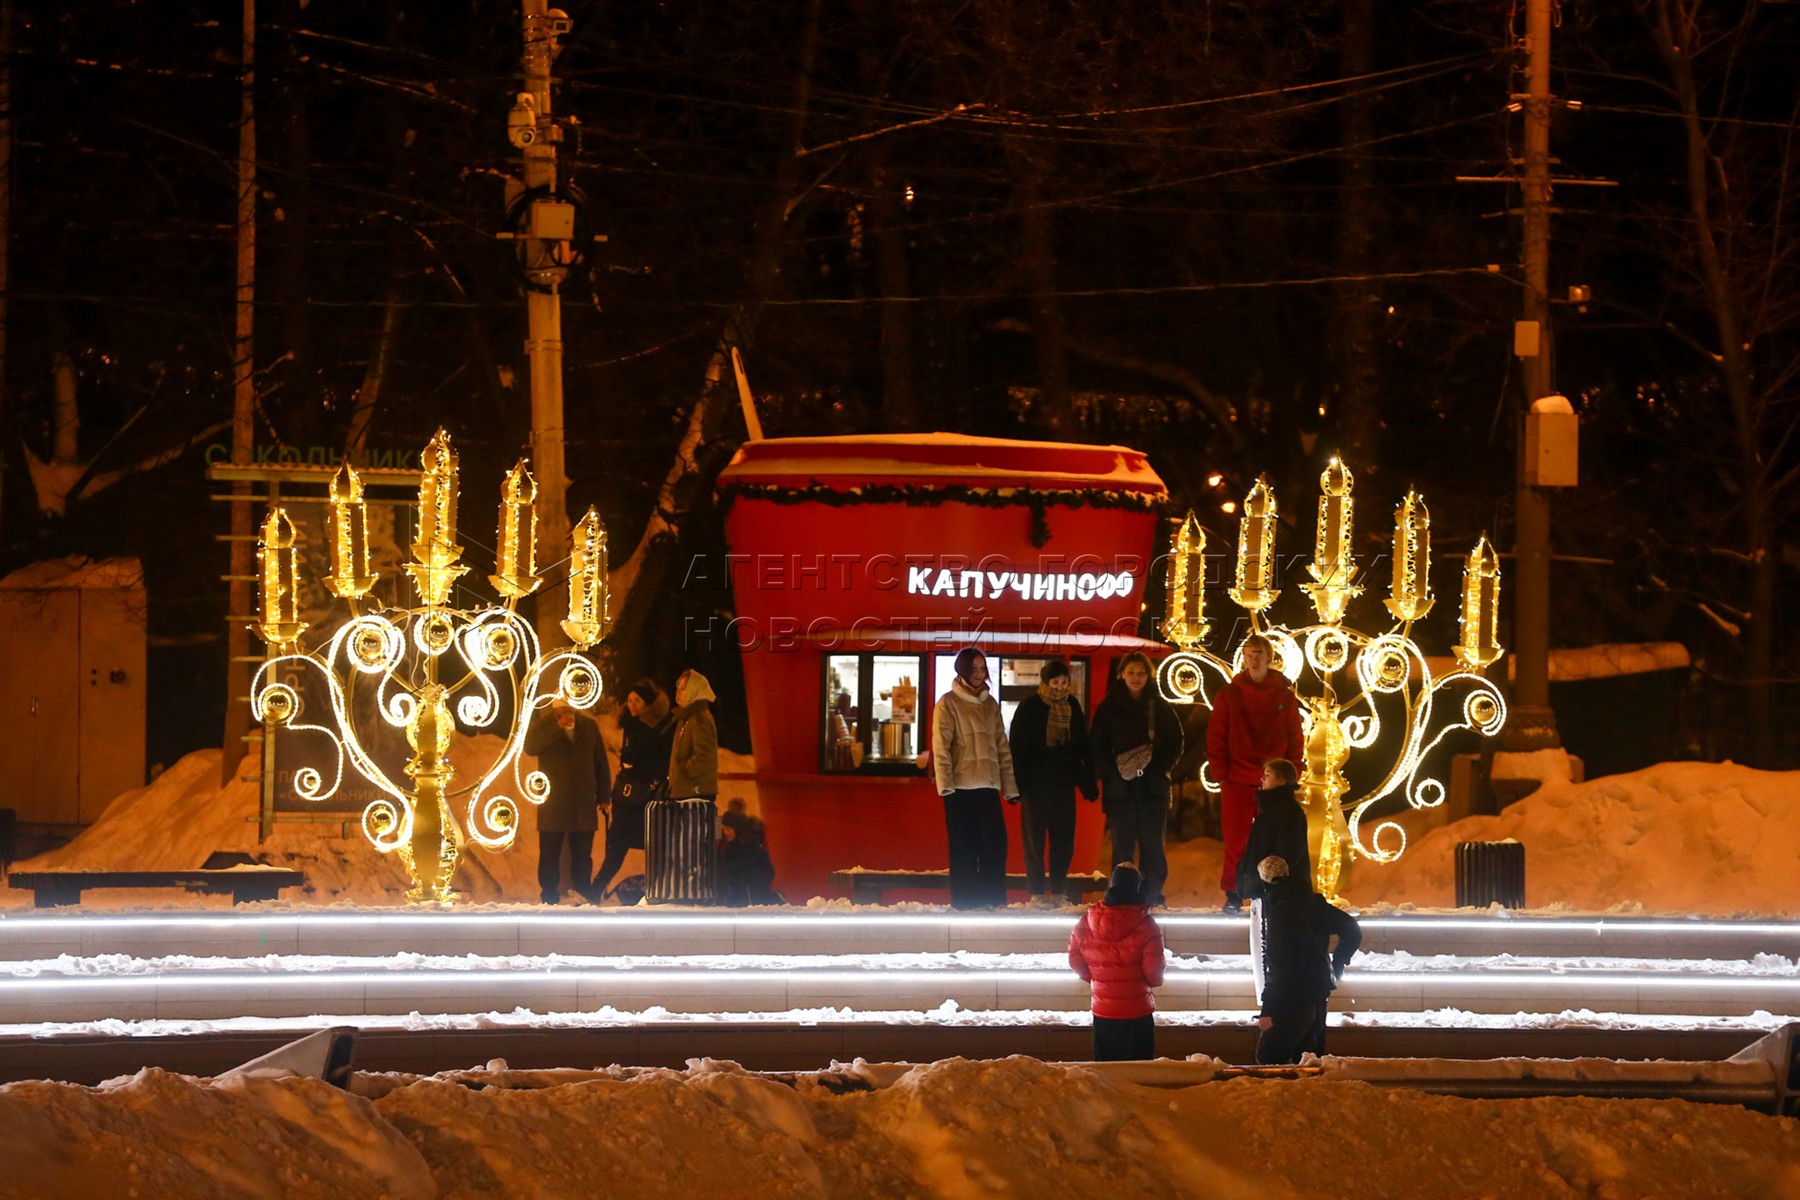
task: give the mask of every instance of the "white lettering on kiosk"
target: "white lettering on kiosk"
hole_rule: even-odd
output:
[[[1136,580],[1130,571],[1092,573],[1008,572],[942,568],[935,570],[930,566],[908,565],[906,588],[907,594],[981,599],[1000,598],[1009,590],[1023,600],[1084,601],[1130,595]]]

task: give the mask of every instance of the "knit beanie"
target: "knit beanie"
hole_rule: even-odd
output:
[[[1277,879],[1286,878],[1289,874],[1289,866],[1285,859],[1279,856],[1271,855],[1261,860],[1257,865],[1257,874],[1265,884],[1273,884]]]
[[[1128,862],[1116,865],[1112,873],[1109,887],[1104,896],[1104,903],[1111,906],[1141,905],[1143,901],[1141,876],[1137,868]]]

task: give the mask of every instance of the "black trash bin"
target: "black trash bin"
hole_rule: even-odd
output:
[[[718,893],[716,803],[703,797],[678,800],[653,800],[646,808],[645,860],[646,864],[645,895],[650,903],[714,904]]]
[[[1461,842],[1455,847],[1455,887],[1457,907],[1485,907],[1495,904],[1514,909],[1523,908],[1525,903],[1525,848],[1522,843],[1511,840],[1498,842]]]

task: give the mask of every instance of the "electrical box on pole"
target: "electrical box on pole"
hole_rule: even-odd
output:
[[[1578,485],[1578,455],[1579,419],[1565,396],[1550,395],[1534,400],[1526,419],[1526,445],[1524,467],[1526,484],[1535,487],[1573,487]]]

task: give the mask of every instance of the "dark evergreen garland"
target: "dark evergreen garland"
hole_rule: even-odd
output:
[[[1165,499],[1145,492],[1115,490],[1039,489],[1028,487],[979,488],[966,485],[868,484],[842,489],[833,488],[816,482],[800,487],[761,483],[725,484],[718,492],[721,513],[739,498],[763,500],[778,504],[818,503],[833,506],[900,503],[912,507],[934,507],[953,502],[993,508],[1028,507],[1037,515],[1052,506],[1133,509],[1154,512],[1164,507]],[[1042,519],[1034,516],[1034,526]]]

